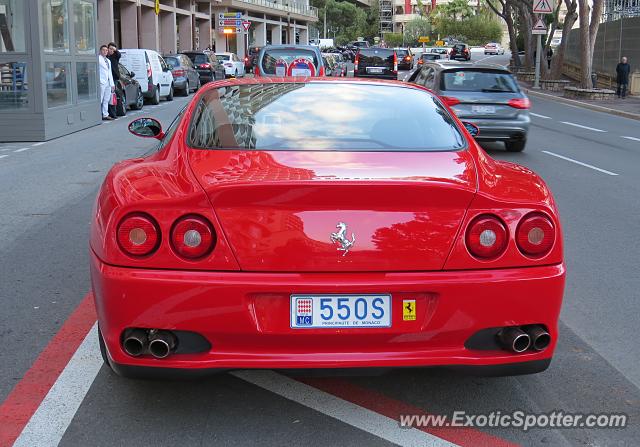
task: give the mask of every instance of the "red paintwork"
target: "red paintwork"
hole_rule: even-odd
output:
[[[564,287],[562,240],[555,202],[543,181],[527,168],[491,159],[464,130],[469,149],[455,152],[352,152],[197,150],[186,147],[184,137],[194,105],[204,92],[227,85],[283,82],[272,78],[220,81],[202,88],[188,107],[172,141],[150,157],[120,162],[108,173],[98,197],[91,231],[92,279],[100,325],[110,357],[118,364],[186,368],[397,366],[458,364],[487,365],[551,358],[557,338],[557,324]],[[393,322],[391,328],[299,330],[289,329],[289,294],[308,293],[391,293]],[[128,326],[186,330],[200,333],[213,344],[210,352],[199,354],[176,354],[162,360],[125,355],[120,346],[120,334]],[[541,353],[512,354],[505,351],[468,351],[463,345],[465,340],[481,328],[542,323],[551,331],[553,345]],[[201,260],[187,260],[174,254],[168,238],[174,221],[189,213],[209,218],[218,237],[215,249]],[[162,235],[158,251],[140,260],[125,255],[117,245],[115,230],[122,217],[132,212],[145,212],[157,220]],[[495,214],[503,220],[510,234],[506,251],[496,259],[482,261],[471,256],[464,245],[466,226],[479,214]],[[552,251],[542,258],[532,259],[520,254],[513,237],[521,217],[535,210],[550,217],[558,233]],[[328,238],[338,221],[345,221],[358,242],[344,258]],[[402,298],[417,299],[417,321],[402,321]],[[397,84],[402,88],[426,89],[388,81],[346,80],[352,82]],[[328,78],[290,82],[346,82]]]

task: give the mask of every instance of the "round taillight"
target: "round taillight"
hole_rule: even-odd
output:
[[[156,250],[160,241],[160,232],[156,223],[151,217],[145,214],[132,214],[123,218],[117,229],[117,241],[122,251],[129,255],[137,257],[146,256],[150,254]]]
[[[182,257],[189,259],[198,259],[210,253],[216,242],[216,236],[210,223],[204,217],[191,215],[180,218],[174,225],[171,232],[171,240],[172,246],[176,253]]]
[[[553,224],[549,218],[541,214],[530,214],[521,221],[517,229],[516,236],[516,241],[519,248],[526,256],[539,257],[546,255],[552,248],[555,240],[555,229]]]
[[[486,259],[496,258],[506,250],[508,238],[506,226],[496,216],[484,215],[478,217],[472,221],[468,228],[466,235],[466,244],[469,251],[475,257]]]

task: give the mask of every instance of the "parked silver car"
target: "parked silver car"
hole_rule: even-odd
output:
[[[500,65],[433,60],[424,62],[421,68],[414,71],[406,80],[426,87],[437,93],[453,110],[461,120],[475,124],[481,132],[475,138],[479,141],[504,141],[507,151],[518,152],[524,150],[530,123],[529,109],[530,101],[520,89],[515,79],[509,71]]]

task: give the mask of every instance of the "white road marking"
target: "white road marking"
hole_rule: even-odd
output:
[[[23,147],[25,148],[21,148],[13,151],[15,153],[23,152],[28,150],[31,148],[27,147]]]
[[[364,431],[395,444],[402,446],[438,447],[452,447],[456,445],[428,433],[412,428],[400,428],[398,421],[387,417],[282,375],[272,371],[262,370],[233,371],[230,374],[274,393]]]
[[[586,163],[584,163],[574,159],[557,154],[549,151],[543,150],[542,152],[555,157],[586,167],[612,176],[617,176],[619,174],[603,169],[597,167]]]
[[[13,447],[52,446],[58,445],[103,364],[99,349],[97,331],[97,324],[96,322],[85,337],[83,341],[17,439]]]
[[[633,137],[627,136],[622,136],[622,138],[629,139],[629,140],[638,141],[640,142],[640,138]]]
[[[552,118],[544,115],[543,115],[531,112],[530,111],[530,115],[540,118],[546,119],[550,119]]]
[[[565,124],[576,127],[594,131],[599,132],[607,132],[607,131],[591,127],[578,124],[570,122],[562,121],[563,124]]]
[[[0,155],[0,159],[10,156],[8,155]]]
[[[46,142],[39,142],[32,145],[34,147],[40,146],[46,144]]]

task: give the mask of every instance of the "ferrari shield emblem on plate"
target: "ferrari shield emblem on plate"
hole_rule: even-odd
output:
[[[343,252],[344,257],[355,243],[355,234],[351,232],[351,240],[348,239],[346,234],[347,232],[347,224],[343,222],[339,222],[336,226],[338,231],[330,234],[330,239],[334,244],[337,243],[341,245],[336,249]]]

